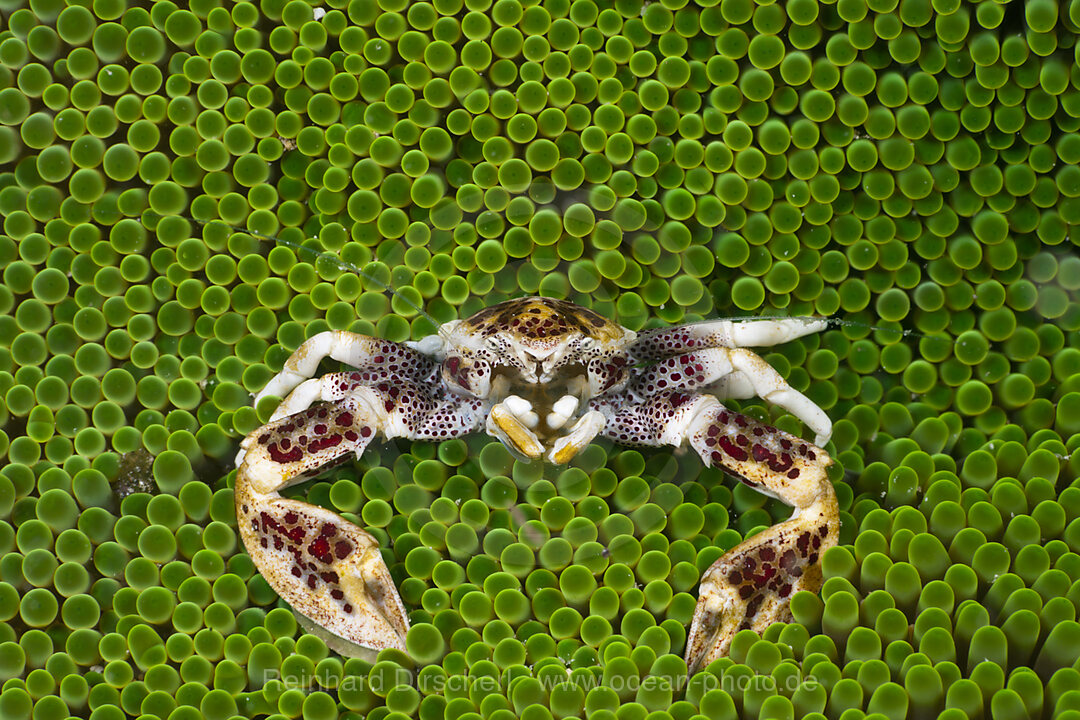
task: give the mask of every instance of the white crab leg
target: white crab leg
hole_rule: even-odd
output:
[[[709,347],[760,347],[778,345],[803,336],[825,330],[829,322],[823,318],[768,318],[741,321],[719,320],[693,324],[672,328],[664,328],[640,332],[630,351],[635,358],[643,360],[653,360]]]
[[[595,399],[589,405],[605,414],[609,420],[603,434],[621,444],[653,446],[690,444],[708,466],[721,466],[748,485],[795,508],[792,518],[753,536],[721,557],[702,577],[698,604],[687,639],[686,660],[691,672],[726,653],[734,634],[745,627],[761,631],[774,621],[788,619],[790,594],[801,589],[816,591],[821,586],[820,554],[836,543],[838,534],[838,505],[825,469],[833,462],[825,451],[789,434],[725,408],[714,396],[669,390],[636,404],[619,397]]]
[[[831,435],[832,424],[826,414],[806,396],[789,386],[780,374],[762,358],[751,351],[739,348],[714,347],[661,359],[638,375],[629,387],[638,397],[647,398],[662,390],[693,390],[709,387],[719,399],[760,397],[789,411],[815,431],[817,445],[825,445]]]
[[[828,443],[832,433],[832,422],[823,410],[803,394],[790,386],[776,370],[757,354],[743,349],[730,349],[727,354],[736,372],[750,384],[757,396],[792,413],[816,433],[815,444],[821,447]]]
[[[326,331],[317,334],[305,341],[286,361],[283,368],[255,397],[255,404],[264,397],[270,395],[284,397],[302,382],[314,376],[321,361],[328,357],[358,369],[379,373],[383,379],[392,379],[396,377],[419,379],[433,375],[438,367],[433,361],[419,352],[405,345],[345,331]]]

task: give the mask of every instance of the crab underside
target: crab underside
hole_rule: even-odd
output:
[[[832,427],[825,413],[746,347],[771,346],[826,328],[821,319],[724,320],[634,333],[572,303],[545,298],[526,298],[504,302],[442,327],[439,335],[401,344],[346,332],[321,332],[305,342],[259,395],[285,397],[268,423],[243,439],[237,460],[236,505],[242,539],[260,572],[285,601],[326,631],[364,648],[403,648],[409,619],[373,536],[335,513],[279,494],[280,490],[313,477],[328,466],[361,455],[375,437],[442,441],[482,430],[501,440],[517,458],[565,464],[598,436],[629,446],[680,446],[687,442],[707,466],[719,466],[746,484],[795,508],[792,517],[748,539],[726,553],[702,574],[698,603],[687,639],[686,660],[692,671],[725,654],[735,633],[746,627],[761,632],[774,621],[790,619],[789,600],[799,590],[817,591],[822,583],[820,556],[838,541],[838,507],[826,470],[832,461],[823,449]],[[791,412],[817,434],[814,444],[725,407],[721,401],[758,396]],[[314,378],[320,361],[328,356],[355,369]]]

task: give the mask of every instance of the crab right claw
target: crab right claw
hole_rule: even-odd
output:
[[[236,507],[241,536],[258,570],[279,595],[295,609],[338,637],[365,648],[405,648],[404,641],[410,622],[374,536],[329,510],[278,495],[278,490],[308,478],[328,466],[364,451],[381,423],[357,397],[347,397],[335,402],[317,405],[265,425],[244,439],[245,456],[238,470],[235,488]]]

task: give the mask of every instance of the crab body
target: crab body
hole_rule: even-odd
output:
[[[314,476],[327,466],[361,454],[374,437],[444,440],[483,430],[502,441],[518,458],[566,463],[598,436],[631,446],[690,445],[708,466],[721,466],[743,482],[796,508],[792,518],[750,538],[721,557],[702,577],[699,602],[687,641],[687,662],[693,669],[725,654],[733,634],[746,626],[760,631],[773,621],[789,618],[788,598],[799,589],[817,590],[821,582],[820,555],[837,540],[838,518],[835,495],[824,470],[832,461],[822,448],[832,427],[823,410],[787,384],[771,366],[743,347],[772,345],[825,329],[824,319],[725,320],[639,332],[625,329],[583,307],[550,298],[524,298],[504,302],[443,326],[438,335],[401,344],[345,332],[324,332],[305,342],[259,395],[285,397],[268,423],[244,439],[237,460],[236,502],[242,537],[259,570],[288,603],[331,633],[363,647],[403,647],[408,619],[374,537],[329,511],[279,496],[278,490]],[[724,407],[722,400],[756,396],[789,410],[816,433],[815,445]],[[327,355],[355,369],[314,378],[318,364]]]

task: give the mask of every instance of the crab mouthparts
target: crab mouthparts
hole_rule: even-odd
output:
[[[578,398],[568,394],[551,404],[550,412],[545,413],[543,420],[545,428],[550,431],[555,431],[560,429],[573,417],[577,410],[580,402]],[[541,421],[539,413],[533,408],[533,404],[527,400],[517,395],[508,395],[502,403],[506,408],[517,420],[530,429],[535,431],[539,428]]]
[[[545,454],[549,461],[559,464],[567,462],[591,442],[603,428],[606,421],[598,411],[590,410],[579,415],[582,400],[577,396],[568,392],[553,402],[536,405],[519,395],[509,394],[492,407],[487,423],[488,432],[499,439],[513,452],[527,459],[538,459]],[[576,418],[573,424],[565,427]]]

